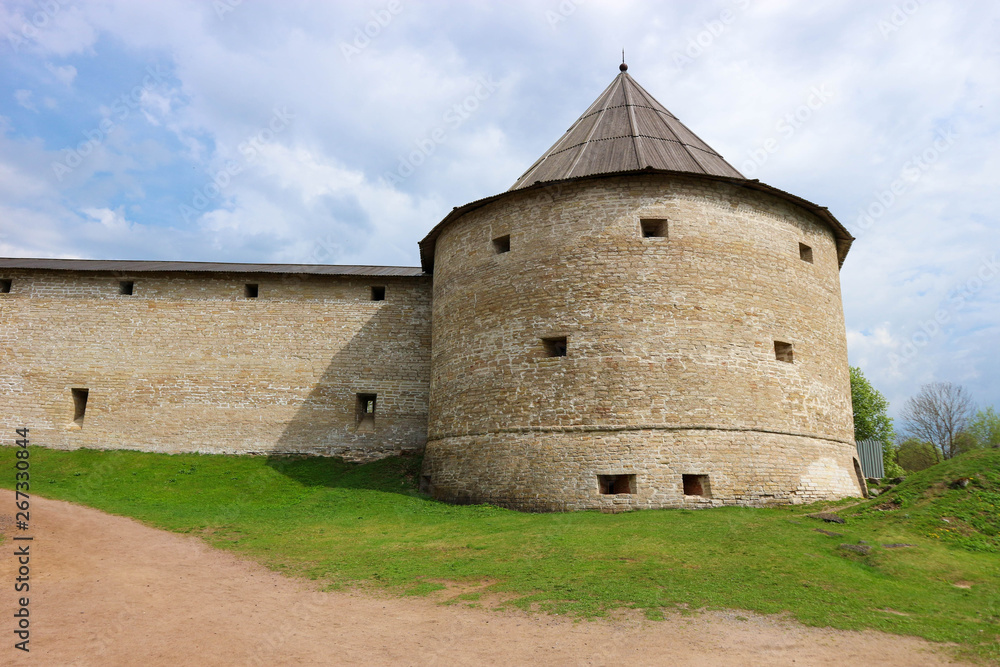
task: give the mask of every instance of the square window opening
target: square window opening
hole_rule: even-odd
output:
[[[636,474],[618,474],[616,475],[598,475],[598,482],[599,490],[602,495],[633,494],[636,492]]]
[[[554,337],[552,338],[544,338],[542,339],[545,351],[547,357],[567,357],[568,348],[567,337]]]
[[[811,247],[803,243],[799,243],[800,259],[809,263],[813,263],[813,252]]]
[[[709,479],[709,475],[699,474],[682,474],[683,490],[685,496],[692,496],[711,497]]]
[[[642,237],[647,238],[668,238],[668,221],[665,219],[641,219],[640,222]]]
[[[793,345],[790,343],[778,341],[774,341],[775,358],[777,360],[789,363],[794,363],[793,354]]]
[[[74,410],[73,423],[82,428],[86,411],[89,393],[89,388],[72,388],[71,392],[74,404]]]
[[[493,239],[492,242],[495,253],[500,254],[506,253],[510,251],[510,235],[505,235]]]
[[[371,286],[370,295],[370,300],[375,301],[385,301],[386,290],[385,286]]]
[[[12,279],[0,279],[0,293],[10,293],[12,286]]]
[[[374,431],[375,418],[377,399],[377,394],[371,393],[360,393],[356,395],[356,421],[359,432]]]
[[[119,281],[119,295],[134,295],[134,281]]]
[[[258,284],[245,284],[244,296],[247,298],[257,298],[259,294],[259,288]]]

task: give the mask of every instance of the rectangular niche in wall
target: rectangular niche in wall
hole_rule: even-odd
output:
[[[119,295],[134,295],[134,281],[119,281]]]
[[[567,357],[568,347],[567,337],[561,337],[542,338],[542,340],[547,358],[548,357]]]
[[[711,497],[709,479],[709,475],[691,474],[682,474],[683,490],[685,496],[694,496]]]
[[[668,238],[668,221],[665,219],[641,219],[640,222],[642,237],[647,238]]]
[[[258,298],[259,290],[258,284],[245,284],[244,296],[247,298]]]
[[[775,358],[777,360],[789,363],[793,363],[793,345],[790,343],[778,341],[774,341]]]
[[[634,494],[636,491],[636,474],[618,474],[616,475],[598,475],[598,482],[599,490],[602,495],[629,494]]]
[[[73,422],[77,427],[82,428],[85,416],[89,394],[89,389],[85,388],[72,388],[71,390],[74,406],[74,411]]]
[[[510,244],[510,235],[505,235],[493,239],[492,244],[496,254],[501,254],[509,252],[511,247]]]
[[[0,279],[0,293],[10,293],[12,286],[12,279]]]
[[[426,494],[433,495],[434,486],[430,475],[421,475],[419,485],[419,491]]]
[[[811,247],[803,243],[799,243],[800,258],[804,261],[809,263],[813,263],[813,253]]]
[[[377,394],[371,393],[358,393],[356,397],[357,410],[356,414],[357,432],[374,432]]]
[[[386,294],[386,286],[371,286],[370,293],[370,300],[375,301],[384,301]]]

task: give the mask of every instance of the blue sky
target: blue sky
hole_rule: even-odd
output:
[[[1000,6],[996,2],[723,0],[716,2],[573,2],[266,2],[262,0],[5,0],[0,7],[0,256],[417,265],[417,241],[453,207],[505,190],[558,138],[614,77],[623,46],[632,76],[744,174],[828,207],[858,238],[841,272],[850,356],[897,409],[927,381],[965,384],[980,404],[1000,406],[1000,257],[1000,40]]]

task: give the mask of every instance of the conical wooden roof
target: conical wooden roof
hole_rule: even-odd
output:
[[[601,174],[634,171],[648,168],[743,179],[742,175],[658,102],[627,73],[627,66],[622,65],[621,72],[597,99],[555,144],[520,177],[510,190],[516,190],[536,183]]]

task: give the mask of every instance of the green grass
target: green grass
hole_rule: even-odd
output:
[[[809,625],[851,629],[867,628],[959,643],[962,656],[1000,661],[1000,564],[997,542],[1000,451],[964,456],[921,473],[880,498],[843,510],[847,525],[824,524],[805,515],[820,508],[669,510],[624,513],[524,514],[488,506],[450,506],[417,493],[420,458],[394,458],[360,466],[333,459],[269,459],[265,457],[50,450],[31,447],[31,493],[74,501],[166,529],[197,534],[215,546],[253,558],[277,570],[322,581],[331,588],[354,586],[388,588],[401,594],[422,595],[442,587],[441,581],[494,582],[487,590],[522,608],[584,616],[601,616],[617,608],[634,608],[655,619],[672,609],[731,608],[787,615]],[[868,556],[847,552],[837,545],[862,541],[876,545]],[[965,491],[938,488],[958,475],[976,478]],[[0,460],[14,461],[13,447],[0,448]],[[903,542],[917,546],[888,550],[877,545]],[[877,511],[876,506],[897,501],[900,509]],[[842,538],[820,534],[816,527],[843,533]],[[12,489],[12,472],[0,484]],[[955,582],[972,582],[971,589],[955,587]]]
[[[911,475],[904,482],[878,498],[876,502],[868,503],[856,513],[876,525],[900,527],[940,541],[974,551],[1000,554],[1000,450],[989,449],[974,451]],[[950,483],[963,477],[970,479],[969,486],[961,489],[950,489]]]

